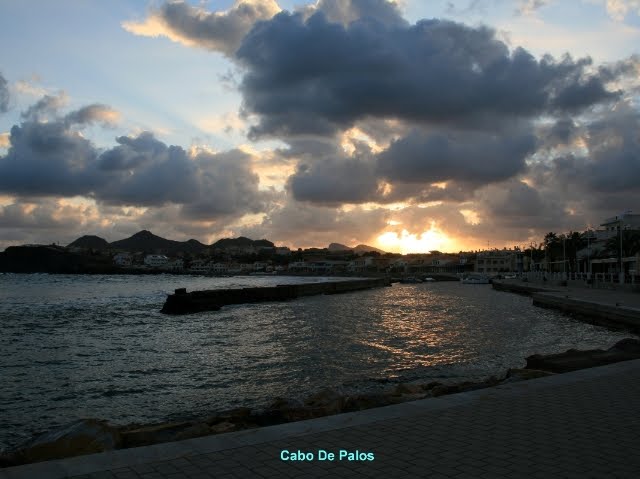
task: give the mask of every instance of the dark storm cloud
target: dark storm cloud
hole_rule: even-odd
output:
[[[574,60],[567,56],[559,61],[547,56],[538,61],[522,47],[510,52],[507,46],[495,37],[494,31],[485,27],[471,27],[445,20],[423,20],[412,26],[390,26],[365,18],[345,26],[330,22],[321,11],[305,21],[302,15],[281,12],[270,20],[258,23],[245,38],[236,55],[247,70],[241,84],[245,110],[259,115],[260,123],[250,131],[253,136],[265,135],[288,136],[304,133],[329,134],[368,117],[397,118],[414,122],[455,123],[494,118],[529,117],[542,113],[573,112],[617,97],[617,93],[609,92],[598,74],[589,76],[590,59]]]
[[[553,144],[553,143],[568,144],[571,139],[577,132],[577,126],[571,118],[561,118],[556,121],[549,131],[547,137],[548,141]]]
[[[559,181],[558,188],[568,185],[590,196],[605,196],[625,192],[629,194],[640,194],[640,138],[638,134],[640,130],[640,114],[631,107],[619,104],[616,108],[607,112],[578,131],[585,144],[588,154],[583,156],[577,153],[559,156],[542,165],[536,165],[532,170],[538,183]]]
[[[380,174],[391,181],[397,181],[409,183],[428,183],[454,180],[476,184],[484,184],[509,178],[523,171],[525,167],[525,158],[536,149],[536,139],[531,133],[516,131],[495,134],[480,132],[471,132],[443,131],[423,132],[415,130],[407,136],[392,143],[389,148],[379,155],[378,167]]]
[[[4,113],[4,112],[8,111],[10,94],[9,94],[8,83],[4,77],[0,72],[0,113]]]
[[[378,196],[378,179],[375,174],[375,163],[370,160],[358,158],[331,158],[309,164],[303,163],[299,165],[296,172],[288,179],[288,186],[296,200],[313,202],[317,204],[360,203],[376,200]]]
[[[70,196],[89,194],[105,180],[97,177],[89,166],[95,163],[98,153],[89,141],[69,131],[62,121],[44,123],[28,121],[19,126],[12,127],[9,139],[10,145],[6,155],[0,157],[0,191],[11,194],[47,196],[51,195]]]
[[[116,205],[159,206],[170,204],[182,205],[184,216],[201,219],[213,219],[225,216],[262,211],[269,200],[269,195],[258,190],[259,178],[251,168],[250,156],[238,150],[219,153],[199,152],[194,157],[178,146],[169,146],[158,140],[148,131],[134,137],[123,136],[116,139],[118,146],[100,152],[94,145],[70,128],[71,124],[85,123],[101,117],[100,111],[112,111],[102,107],[98,109],[81,109],[67,116],[46,122],[28,120],[12,128],[9,138],[10,144],[6,155],[0,157],[0,192],[19,195],[67,197],[79,195],[93,198],[98,201]],[[33,108],[29,114],[37,116],[42,109]]]

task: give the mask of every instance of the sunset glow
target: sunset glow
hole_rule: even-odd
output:
[[[420,234],[411,234],[405,228],[400,232],[385,232],[377,238],[377,242],[380,247],[386,251],[405,254],[416,253],[427,253],[430,251],[449,251],[453,249],[454,243],[444,232],[432,224],[430,229]]]

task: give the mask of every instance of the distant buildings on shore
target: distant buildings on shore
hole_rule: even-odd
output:
[[[210,246],[191,240],[182,243],[160,238],[147,231],[142,231],[125,240],[109,243],[97,237],[84,236],[66,248],[55,246],[59,250],[85,258],[88,263],[100,265],[99,271],[106,271],[109,266],[116,271],[165,272],[206,275],[267,274],[285,274],[352,275],[385,274],[395,275],[440,274],[459,275],[470,271],[492,276],[508,273],[542,272],[546,273],[618,275],[636,277],[640,269],[640,215],[626,213],[603,220],[600,229],[562,234],[548,233],[542,242],[528,246],[457,253],[443,253],[436,251],[424,254],[406,254],[386,253],[360,245],[356,249],[334,244],[326,248],[314,248],[293,250],[284,246],[277,246],[267,240],[251,240],[247,238],[223,239]],[[27,251],[21,260],[13,255],[11,268],[19,272],[15,261],[31,261]],[[86,268],[74,266],[73,271],[94,271],[96,266]],[[54,265],[47,271],[54,272],[61,268]],[[34,246],[23,246],[27,250]]]

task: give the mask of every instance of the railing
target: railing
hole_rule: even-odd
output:
[[[547,281],[551,282],[562,281],[583,281],[588,284],[617,284],[621,281],[619,273],[584,273],[570,272],[566,273],[560,272],[546,272],[536,271],[534,272],[524,272],[521,276],[529,281],[536,282],[543,282]],[[631,284],[633,285],[640,284],[640,275],[635,275],[626,274],[624,278],[624,284]]]

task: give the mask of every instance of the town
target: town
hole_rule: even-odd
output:
[[[335,242],[325,248],[291,249],[285,246],[278,246],[266,239],[252,240],[248,238],[222,239],[209,246],[194,240],[182,242],[165,239],[143,230],[126,239],[110,243],[96,236],[83,236],[65,247],[57,245],[29,245],[8,247],[0,256],[0,272],[116,273],[164,273],[224,276],[250,274],[406,276],[432,275],[457,276],[473,272],[493,277],[507,275],[536,275],[551,280],[578,280],[592,282],[638,284],[640,267],[640,215],[629,212],[603,220],[599,228],[580,232],[548,233],[539,242],[499,249],[450,253],[435,251],[419,254],[388,253],[363,244],[353,248]]]

